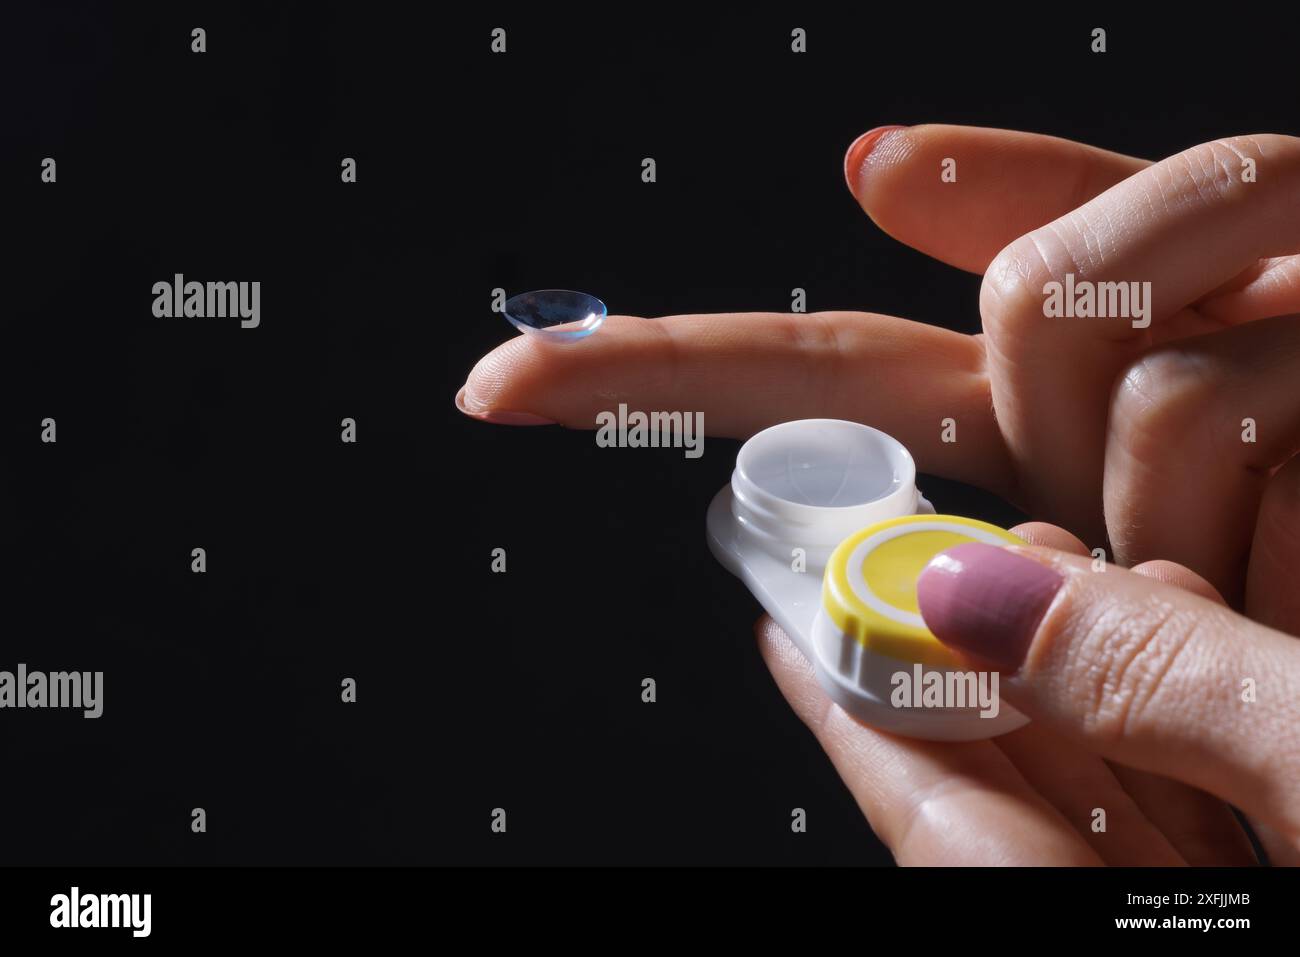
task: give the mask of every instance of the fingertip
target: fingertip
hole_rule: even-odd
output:
[[[770,615],[763,614],[754,624],[754,633],[759,644],[761,654],[765,662],[774,673],[779,670],[786,671],[795,668],[809,669],[810,667],[792,640]]]
[[[555,424],[566,421],[562,404],[555,401],[560,391],[555,386],[572,377],[576,347],[572,345],[549,343],[527,335],[519,335],[500,344],[484,355],[475,363],[455,400],[457,408],[469,417],[485,421],[498,421],[502,424]]]
[[[871,155],[885,139],[898,131],[908,128],[902,125],[886,125],[871,129],[861,135],[851,143],[844,157],[844,173],[846,184],[853,195],[860,199],[859,189],[867,162]]]
[[[1219,591],[1205,578],[1188,568],[1176,562],[1165,560],[1152,560],[1132,566],[1130,570],[1135,574],[1173,586],[1211,600],[1221,605],[1227,606],[1227,602]]]
[[[941,643],[959,652],[990,663],[1011,674],[1019,670],[1035,638],[1045,614],[1066,580],[1056,569],[1004,547],[973,541],[950,547],[933,558],[918,577],[916,588],[917,600],[924,623]]]
[[[1091,553],[1085,543],[1069,531],[1048,523],[1035,521],[1023,523],[1008,530],[1031,545],[1050,548],[1077,555],[1086,556]]]

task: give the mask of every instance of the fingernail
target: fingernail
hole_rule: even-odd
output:
[[[857,138],[849,147],[845,154],[844,165],[845,180],[851,192],[856,193],[856,182],[860,176],[863,164],[884,135],[892,131],[907,128],[901,125],[885,125],[868,131]]]
[[[467,388],[463,386],[455,396],[455,404],[462,413],[476,420],[496,424],[515,426],[530,426],[553,425],[558,424],[553,420],[530,413],[495,410],[475,410],[467,405],[466,396]]]
[[[992,663],[1011,673],[1020,668],[1042,618],[1065,579],[1047,566],[1001,547],[978,543],[965,543],[949,549],[932,558],[917,580],[917,595],[922,617],[933,634],[946,645]]]

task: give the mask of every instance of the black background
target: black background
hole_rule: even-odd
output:
[[[809,309],[871,309],[974,332],[978,281],[895,243],[869,223],[843,185],[842,153],[859,132],[884,123],[944,122],[1031,129],[1154,158],[1229,133],[1298,132],[1293,40],[1255,9],[1235,20],[1096,11],[1080,14],[921,5],[879,14],[642,5],[599,12],[480,5],[475,12],[270,4],[112,8],[94,4],[5,15],[2,177],[6,257],[3,438],[9,556],[0,669],[105,671],[105,716],[53,711],[0,712],[0,801],[7,863],[887,863],[888,859],[822,753],[782,700],[753,647],[757,603],[709,557],[702,532],[706,502],[727,481],[738,442],[712,438],[698,461],[673,450],[597,449],[590,432],[486,426],[460,416],[451,400],[477,358],[515,332],[490,309],[492,289],[575,288],[595,293],[623,315],[789,309],[791,288],[806,288]],[[197,280],[262,281],[262,324],[153,318],[151,285],[178,272]],[[921,486],[941,509],[1009,523],[1017,513],[981,492],[926,477]],[[1088,52],[1092,27],[1108,28],[1109,53]],[[357,158],[358,184],[339,182],[342,156]],[[358,420],[358,444],[338,441],[343,416]],[[791,834],[790,808],[808,810],[808,834]],[[508,834],[489,832],[491,808],[508,810]],[[490,54],[490,30],[508,30],[508,54]],[[339,702],[342,678],[358,679],[358,704]],[[58,419],[57,445],[39,442],[43,417]],[[207,809],[208,834],[190,833],[191,808]],[[489,572],[492,548],[508,549],[508,573]],[[808,30],[808,54],[789,52],[794,26]],[[58,160],[58,184],[39,182],[44,156]],[[657,679],[658,703],[640,702],[641,678]],[[207,29],[208,53],[189,52],[194,26]],[[193,547],[207,549],[207,574],[189,572]],[[657,159],[658,183],[640,182],[644,156]]]

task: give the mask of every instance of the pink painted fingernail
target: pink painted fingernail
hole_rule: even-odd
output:
[[[943,551],[929,562],[917,580],[917,597],[922,617],[933,634],[945,645],[978,657],[1014,673],[1022,664],[1044,615],[1065,579],[1047,566],[1001,547],[979,543],[965,543]]]

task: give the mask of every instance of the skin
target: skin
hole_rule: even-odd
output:
[[[479,360],[456,402],[467,415],[489,421],[549,421],[590,429],[598,412],[622,400],[634,408],[702,410],[709,434],[743,438],[775,422],[822,416],[865,421],[907,444],[921,470],[981,486],[1100,545],[1158,591],[1172,583],[1190,600],[1241,609],[1249,618],[1223,624],[1226,631],[1259,625],[1300,634],[1300,592],[1292,584],[1300,553],[1300,397],[1300,229],[1300,139],[1273,135],[1235,137],[1202,145],[1155,163],[1031,133],[932,125],[879,131],[847,158],[845,176],[854,197],[882,230],[937,259],[984,276],[979,301],[984,334],[965,336],[895,317],[868,313],[746,314],[668,317],[650,322],[614,315],[581,349],[520,336]],[[1047,718],[995,741],[949,744],[908,741],[860,726],[827,700],[789,639],[765,618],[757,624],[761,649],[784,694],[821,742],[875,829],[901,863],[1249,863],[1253,858],[1240,826],[1197,769],[1146,767],[1130,753],[1115,757],[1065,719]],[[1151,281],[1154,316],[1145,330],[1120,320],[1047,318],[1042,287],[1068,273],[1089,281]],[[1295,828],[1266,809],[1256,828],[1275,861],[1295,861]],[[1090,548],[1060,527],[1034,525],[1020,533],[1063,554],[1085,555]],[[1237,717],[1191,711],[1174,715],[1192,738]],[[1080,796],[1111,811],[1107,834],[1092,834]],[[945,156],[959,161],[958,184],[942,183],[937,173]],[[939,422],[957,420],[958,442],[943,443]],[[1263,790],[1296,796],[1289,782],[1264,781]],[[1241,441],[1244,418],[1256,421],[1257,441]],[[1240,180],[1245,161],[1255,164],[1256,182]],[[1296,743],[1276,735],[1272,748]]]
[[[830,702],[790,639],[765,615],[755,627],[761,651],[785,697],[826,751],[873,827],[901,865],[1158,865],[1237,866],[1257,861],[1227,801],[1247,809],[1273,863],[1294,864],[1300,824],[1300,708],[1300,644],[1288,635],[1256,625],[1228,610],[1212,587],[1188,568],[1158,561],[1097,576],[1083,543],[1061,528],[1034,522],[1012,530],[1035,546],[1030,555],[1069,574],[1071,585],[1053,606],[1024,668],[1003,680],[1002,696],[1034,720],[1028,727],[989,741],[965,743],[919,742],[864,727]],[[1179,609],[1176,619],[1197,623],[1178,639],[1180,667],[1130,666],[1116,685],[1114,660],[1138,660],[1138,651],[1173,640],[1168,631],[1080,629],[1075,623],[1111,617],[1133,622],[1157,595]],[[1278,704],[1227,721],[1218,701],[1239,674],[1268,674]],[[1092,809],[1106,809],[1107,831],[1092,832]],[[1134,702],[1148,702],[1138,721]]]

